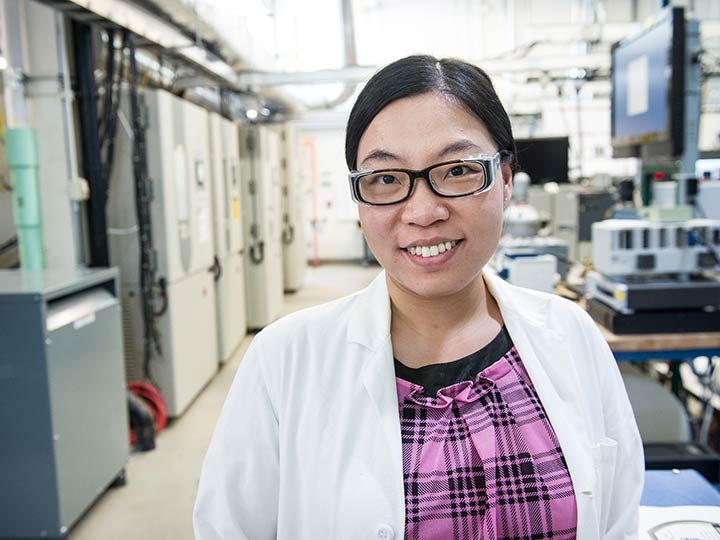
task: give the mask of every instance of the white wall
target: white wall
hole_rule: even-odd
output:
[[[348,170],[344,160],[344,124],[330,127],[299,126],[300,153],[303,176],[306,226],[307,254],[309,260],[360,260],[363,256],[362,236],[358,224],[357,205],[351,200],[347,177]],[[316,166],[313,170],[312,153],[314,152]]]

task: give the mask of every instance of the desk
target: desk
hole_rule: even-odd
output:
[[[675,360],[685,360],[692,359],[698,356],[715,356],[720,355],[720,332],[683,333],[679,334],[637,334],[617,335],[612,333],[604,327],[598,324],[598,327],[612,350],[617,361]]]
[[[684,469],[675,471],[663,470],[653,470],[645,471],[645,482],[640,504],[644,506],[684,506],[689,505],[720,506],[720,493],[701,475],[693,469]]]

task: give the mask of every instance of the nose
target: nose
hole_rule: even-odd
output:
[[[405,223],[423,226],[428,226],[438,221],[443,221],[448,219],[449,215],[449,210],[447,204],[447,200],[433,193],[428,184],[428,180],[423,178],[418,178],[415,182],[413,192],[407,200],[403,204],[402,218]]]

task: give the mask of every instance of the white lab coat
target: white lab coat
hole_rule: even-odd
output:
[[[237,539],[399,539],[404,537],[404,488],[399,417],[390,332],[390,304],[383,271],[368,288],[344,298],[290,315],[264,329],[255,338],[242,361],[222,411],[203,466],[194,513],[195,534],[198,540]],[[574,304],[559,297],[519,288],[486,273],[484,278],[498,304],[508,330],[559,439],[575,489],[578,513],[577,538],[584,540],[636,538],[638,507],[644,476],[642,444],[617,366],[607,345],[588,315]]]

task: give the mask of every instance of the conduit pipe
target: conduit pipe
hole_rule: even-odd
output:
[[[11,173],[13,184],[13,203],[15,220],[18,236],[19,255],[21,267],[30,270],[40,270],[44,268],[44,260],[40,195],[38,173],[38,156],[36,136],[34,129],[27,127],[18,127],[5,129],[6,160]]]

